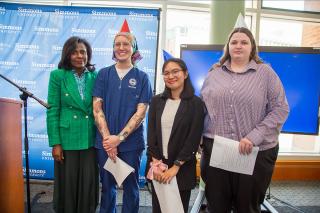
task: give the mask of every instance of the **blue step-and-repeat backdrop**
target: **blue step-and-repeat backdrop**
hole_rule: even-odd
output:
[[[0,3],[0,73],[19,85],[25,87],[36,96],[46,101],[49,76],[51,70],[56,68],[60,58],[63,44],[70,36],[74,35],[86,38],[93,47],[93,56],[92,63],[96,64],[97,69],[113,64],[112,55],[113,38],[120,29],[124,20],[127,19],[131,32],[135,34],[143,59],[138,63],[138,67],[147,73],[154,88],[158,38],[158,31],[160,11],[156,9],[107,8],[83,7],[46,6],[23,4]],[[30,177],[37,179],[53,179],[53,160],[48,143],[48,138],[46,130],[46,109],[34,100],[28,98],[28,114],[27,119],[28,127],[30,170]],[[3,79],[0,79],[0,97],[19,100],[19,91]],[[144,154],[140,174],[140,184],[143,185],[146,156]],[[25,166],[23,169],[25,174]]]

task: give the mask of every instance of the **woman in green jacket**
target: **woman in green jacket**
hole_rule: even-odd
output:
[[[91,63],[92,49],[89,43],[84,39],[73,36],[66,41],[63,47],[61,58],[57,69],[52,71],[50,75],[48,94],[48,102],[51,108],[47,110],[47,129],[49,140],[49,144],[52,149],[52,155],[54,159],[54,193],[53,197],[54,209],[57,213],[94,213],[98,202],[98,169],[94,147],[95,133],[94,121],[92,109],[92,90],[96,76],[95,69]]]

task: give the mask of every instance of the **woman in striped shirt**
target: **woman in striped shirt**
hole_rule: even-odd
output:
[[[203,138],[202,177],[206,183],[205,192],[210,212],[221,213],[230,212],[232,208],[237,212],[249,213],[252,212],[260,212],[260,205],[264,199],[265,193],[270,182],[278,152],[278,137],[282,126],[288,115],[289,109],[284,89],[278,76],[270,66],[262,62],[258,55],[255,41],[251,32],[246,28],[241,27],[233,30],[230,35],[224,49],[224,53],[219,62],[213,66],[204,82],[201,92],[201,96],[207,107],[207,114],[205,120]],[[209,164],[213,141],[214,135],[216,135],[239,141],[239,153],[244,155],[251,154],[253,146],[260,147],[252,176],[248,175],[232,172],[209,166]]]

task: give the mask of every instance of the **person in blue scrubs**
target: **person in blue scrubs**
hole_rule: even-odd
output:
[[[126,19],[121,30],[115,37],[113,47],[113,58],[116,62],[115,64],[100,70],[96,80],[93,92],[93,108],[97,132],[96,144],[98,159],[100,170],[100,179],[102,184],[102,188],[100,208],[100,213],[111,213],[116,212],[116,182],[112,174],[103,168],[104,165],[108,158],[116,162],[116,157],[121,159],[135,169],[135,172],[130,174],[123,182],[123,200],[122,213],[138,213],[139,205],[139,188],[138,184],[140,163],[142,152],[145,146],[142,123],[152,96],[152,89],[147,74],[140,70],[135,66],[136,62],[141,59],[136,40],[132,33],[131,35]]]

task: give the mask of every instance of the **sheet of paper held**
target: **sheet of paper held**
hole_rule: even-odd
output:
[[[152,181],[156,194],[158,198],[161,210],[161,212],[168,213],[184,213],[184,211],[179,191],[177,183],[176,177],[174,177],[169,184],[164,184],[160,183],[155,180]]]
[[[253,147],[252,152],[248,155],[244,155],[240,154],[238,148],[239,142],[234,140],[223,137],[216,135],[214,138],[214,142],[212,147],[212,151],[209,165],[213,167],[220,168],[229,171],[245,174],[252,175],[255,164],[256,159],[259,149],[258,147]]]
[[[118,186],[120,187],[122,183],[130,173],[136,171],[132,167],[122,160],[120,158],[116,157],[116,163],[114,163],[109,157],[108,160],[106,162],[104,166],[104,170],[105,169],[111,173],[114,177],[116,181]]]

